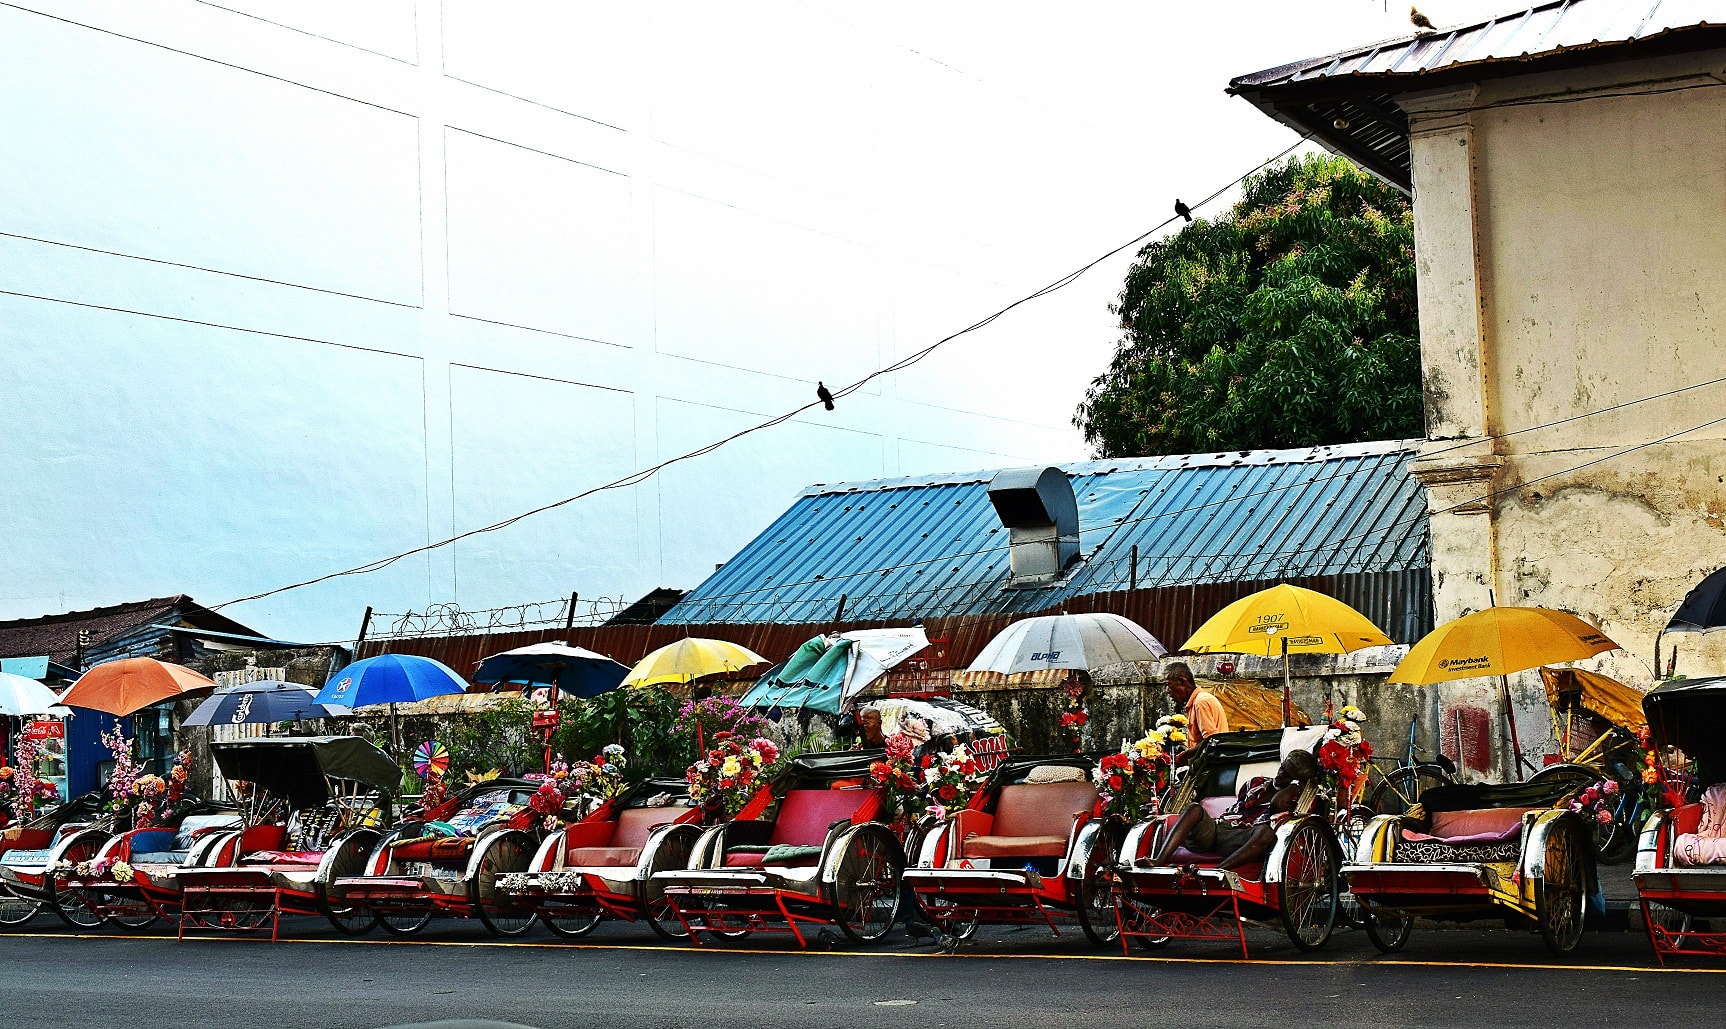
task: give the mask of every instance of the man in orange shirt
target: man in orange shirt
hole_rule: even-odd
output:
[[[1173,662],[1166,666],[1165,671],[1169,693],[1176,703],[1182,704],[1187,721],[1188,740],[1186,753],[1193,753],[1205,737],[1229,731],[1227,716],[1222,704],[1213,694],[1197,687],[1189,666],[1183,662]]]

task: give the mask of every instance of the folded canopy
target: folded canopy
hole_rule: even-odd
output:
[[[386,794],[394,792],[403,774],[391,759],[370,742],[356,736],[321,736],[317,737],[283,737],[211,742],[210,753],[226,779],[250,782],[269,793],[286,799],[294,809],[320,806],[330,799],[329,779],[362,783]]]

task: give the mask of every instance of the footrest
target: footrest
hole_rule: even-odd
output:
[[[187,928],[231,932],[258,932],[268,927],[272,942],[278,941],[281,910],[281,891],[276,887],[236,883],[208,885],[189,885],[183,888],[177,938],[183,940]]]

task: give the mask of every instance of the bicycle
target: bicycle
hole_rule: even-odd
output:
[[[1371,757],[1368,763],[1368,783],[1365,806],[1374,814],[1402,815],[1416,803],[1423,792],[1433,787],[1454,784],[1455,765],[1441,754],[1431,761],[1422,760],[1426,755],[1416,747],[1418,719],[1410,718],[1406,755],[1395,759]],[[1382,766],[1393,761],[1388,771]]]
[[[1530,777],[1530,781],[1546,781],[1557,778],[1573,778],[1579,783],[1578,790],[1598,782],[1613,781],[1619,786],[1614,799],[1608,808],[1612,818],[1609,822],[1593,821],[1593,841],[1598,861],[1609,864],[1621,863],[1633,853],[1642,825],[1653,812],[1644,799],[1639,763],[1629,760],[1631,754],[1640,754],[1640,747],[1631,733],[1619,726],[1611,726],[1572,760],[1547,766]]]

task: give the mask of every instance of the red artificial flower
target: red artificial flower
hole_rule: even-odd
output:
[[[1107,780],[1109,787],[1114,790],[1120,790],[1124,784],[1123,776],[1118,775],[1110,775]]]
[[[938,793],[940,799],[946,802],[950,802],[956,798],[957,794],[957,789],[951,784],[944,784],[939,788]]]

